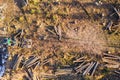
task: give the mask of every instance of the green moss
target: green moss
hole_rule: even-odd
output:
[[[111,71],[110,70],[109,68],[103,68],[101,71],[101,73],[106,75],[107,74]]]
[[[73,63],[73,58],[76,56],[69,54],[71,53],[65,53],[61,56],[64,56],[60,58],[60,63],[63,65],[72,65]]]
[[[111,34],[113,35],[108,35],[107,39],[108,37],[108,44],[111,46],[115,46],[120,47],[120,36],[119,35]]]
[[[86,79],[84,80],[94,80],[92,76],[85,75],[87,76],[83,77]]]
[[[20,18],[19,16],[19,21],[22,22],[24,21],[24,17],[22,15]]]
[[[37,11],[35,9],[31,9],[30,12],[32,14],[33,14]]]

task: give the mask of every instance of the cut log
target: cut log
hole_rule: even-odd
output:
[[[85,61],[82,63],[77,67],[74,69],[77,70],[78,69],[85,64]]]
[[[91,64],[89,63],[86,64],[81,67],[82,68],[77,69],[76,75],[77,74],[86,68]]]
[[[120,65],[120,63],[115,61],[103,58],[102,57],[103,62],[105,62],[111,64],[115,64]]]
[[[109,68],[119,68],[120,65],[118,64],[108,64],[104,65],[107,66]]]
[[[97,67],[99,64],[99,62],[96,62],[95,66],[91,74],[91,76],[93,76]]]

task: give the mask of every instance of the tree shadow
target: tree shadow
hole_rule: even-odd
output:
[[[1,42],[0,44],[0,77],[1,77],[5,74],[6,64],[8,57],[8,47],[7,46],[2,44]],[[0,41],[2,38],[3,37],[0,37]]]

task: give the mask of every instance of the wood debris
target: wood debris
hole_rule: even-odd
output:
[[[120,70],[117,70],[113,72],[117,73],[116,74],[120,75]]]
[[[72,73],[72,69],[70,68],[66,69],[57,69],[55,73],[55,75],[58,75],[56,76],[61,75],[67,75]]]
[[[99,63],[100,62],[87,60],[83,59],[86,57],[82,57],[76,60],[74,61],[80,64],[75,68],[76,72],[76,74],[81,73],[83,75],[88,75],[93,76],[95,72],[97,67],[98,67]],[[82,60],[82,61],[81,62],[81,60]]]
[[[58,40],[61,40],[62,36],[62,32],[61,29],[62,31],[60,24],[56,25],[58,26],[54,26],[55,33],[57,34],[58,38]]]
[[[26,71],[28,79],[31,80],[33,80],[33,73],[31,68],[27,69],[29,68],[24,68],[25,72]]]
[[[96,65],[95,63],[94,68],[92,72],[91,71],[91,76],[93,76],[95,72],[97,67],[98,67],[99,63],[100,62],[96,62]]]
[[[113,55],[105,53],[104,52],[104,57],[102,59],[104,63],[105,61],[106,65],[104,65],[110,68],[119,68],[120,67],[120,63],[119,60],[120,62],[120,57],[118,56]]]
[[[83,56],[83,57],[76,59],[78,60],[73,61],[74,63],[77,62],[83,62],[86,57]]]
[[[40,77],[43,79],[56,79],[57,77],[57,76],[53,74],[41,73],[42,76]]]
[[[112,31],[111,30],[111,28],[113,24],[112,20],[111,22],[110,20],[106,26],[106,30]]]
[[[34,56],[34,57],[31,58],[25,61],[23,65],[24,66],[27,68],[29,68],[39,63],[40,61],[40,59],[39,58]]]
[[[119,18],[120,20],[120,14],[116,8],[112,6],[116,14],[117,14]]]
[[[10,67],[12,70],[17,70],[19,68],[23,68],[21,67],[20,66],[23,56],[19,54],[15,54],[12,59]]]

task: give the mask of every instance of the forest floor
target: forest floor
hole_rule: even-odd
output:
[[[18,4],[15,4],[15,0],[4,0],[1,5],[5,4],[3,11],[5,18],[0,20],[0,33],[1,37],[13,37],[13,34],[17,33],[18,29],[23,31],[20,36],[15,39],[19,41],[18,38],[26,40],[26,41],[31,40],[32,43],[29,49],[26,45],[22,46],[9,46],[8,49],[9,53],[9,57],[6,66],[6,72],[2,79],[5,80],[119,80],[120,76],[120,38],[120,14],[120,5],[120,0],[27,0],[29,1],[27,6],[23,7],[24,12],[20,11]],[[83,63],[85,60],[85,64],[90,63],[88,67],[86,67],[80,71],[76,69],[79,65]],[[94,65],[89,72],[85,74],[85,72],[90,65]],[[13,59],[16,55],[18,56],[16,61],[14,65],[13,64],[14,59]],[[95,67],[96,65],[98,69],[95,69],[95,74],[91,75]],[[11,69],[11,64],[13,65]],[[115,8],[117,11],[116,13]],[[98,67],[97,65],[98,62]]]

